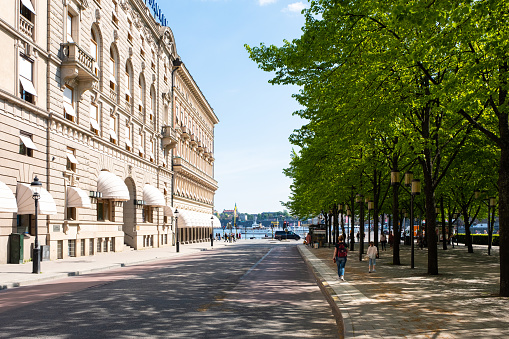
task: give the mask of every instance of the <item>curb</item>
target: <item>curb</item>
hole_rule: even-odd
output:
[[[315,256],[303,245],[297,245],[299,252],[306,263],[308,267],[312,272],[317,283],[330,305],[338,327],[338,334],[341,339],[349,337],[353,337],[353,330],[349,330],[352,328],[351,323],[347,325],[349,329],[347,337],[345,321],[338,304],[339,298],[334,290],[314,265],[311,261],[308,256]],[[320,260],[318,259],[315,257],[316,260]]]

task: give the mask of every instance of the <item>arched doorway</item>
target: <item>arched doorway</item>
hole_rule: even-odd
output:
[[[124,239],[124,243],[136,249],[136,240],[135,236],[136,230],[136,209],[134,203],[135,198],[136,200],[136,188],[134,180],[129,177],[125,179],[125,183],[129,191],[130,200],[123,203],[123,223]]]

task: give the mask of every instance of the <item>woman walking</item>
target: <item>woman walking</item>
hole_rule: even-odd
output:
[[[347,259],[348,248],[345,246],[343,234],[338,237],[338,242],[335,246],[333,257],[333,261],[337,264],[339,280],[344,281],[344,272]]]
[[[375,267],[376,263],[377,249],[374,245],[374,243],[372,240],[369,244],[368,250],[367,251],[367,255],[369,260],[368,265],[368,269],[369,273],[374,272],[376,272]]]

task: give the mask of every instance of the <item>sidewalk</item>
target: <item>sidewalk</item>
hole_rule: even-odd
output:
[[[41,274],[32,274],[32,262],[21,264],[0,264],[0,290],[8,288],[30,285],[40,283],[44,281],[57,279],[116,268],[144,263],[147,262],[192,254],[204,250],[211,250],[222,247],[227,246],[227,243],[220,241],[214,241],[214,246],[210,247],[210,242],[205,242],[190,244],[180,244],[179,253],[175,253],[175,246],[156,248],[152,248],[136,251],[131,249],[123,252],[115,252],[101,253],[93,256],[77,257],[53,261],[41,261]]]
[[[476,245],[472,254],[467,253],[467,249],[461,244],[453,249],[450,245],[446,252],[439,247],[439,276],[427,276],[427,250],[415,249],[415,268],[410,270],[410,246],[401,246],[400,256],[402,265],[398,266],[392,265],[392,249],[380,253],[381,258],[376,260],[376,273],[368,273],[368,261],[359,262],[358,243],[355,252],[349,253],[345,274],[346,282],[340,282],[337,275],[337,267],[332,260],[333,248],[310,248],[299,244],[299,250],[312,266],[318,279],[334,300],[342,315],[347,338],[402,338],[494,338],[509,337],[509,299],[496,296],[499,289],[499,265],[498,248],[488,257],[486,247]]]

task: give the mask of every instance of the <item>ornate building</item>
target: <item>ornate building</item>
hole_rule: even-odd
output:
[[[14,0],[6,2],[0,15],[0,55],[5,65],[0,72],[0,263],[29,261],[34,241],[35,226],[33,190],[30,184],[36,175],[43,185],[38,212],[39,241],[43,246],[44,257],[51,260],[75,256],[94,255],[99,252],[122,251],[125,245],[138,249],[153,247],[172,246],[175,242],[175,216],[178,216],[179,239],[184,243],[208,240],[212,229],[220,224],[212,214],[217,183],[214,179],[214,126],[219,122],[216,115],[178,55],[171,28],[159,24],[144,0]]]

